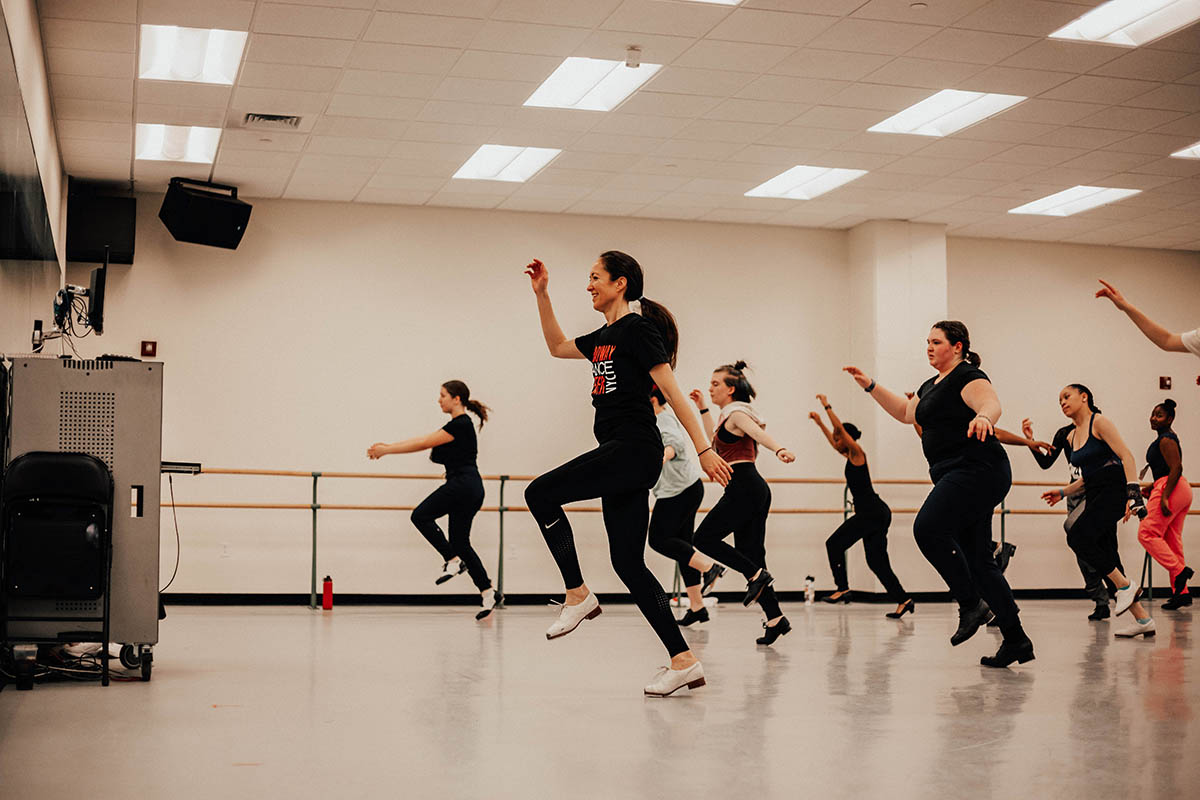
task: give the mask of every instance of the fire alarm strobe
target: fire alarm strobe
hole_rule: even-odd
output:
[[[141,356],[151,358],[156,357],[157,351],[157,345],[156,341],[147,341],[143,340],[141,343]]]
[[[1167,376],[1160,376],[1159,382],[1159,386],[1160,390],[1170,390],[1172,386],[1172,381],[1171,377]]]

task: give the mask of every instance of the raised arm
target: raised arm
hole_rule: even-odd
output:
[[[444,430],[440,429],[429,434],[392,443],[377,442],[369,447],[367,452],[369,459],[376,460],[385,455],[417,452],[453,442],[454,437]]]
[[[825,395],[817,394],[817,399],[822,405],[830,421],[834,432],[839,434],[848,447],[848,457],[853,465],[858,466],[865,462],[865,453],[853,438],[847,432]]]
[[[587,358],[575,345],[574,340],[565,336],[556,318],[548,292],[548,270],[540,260],[534,259],[524,270],[531,280],[531,287],[535,294],[542,331],[551,355],[558,358]]]
[[[1048,454],[1053,453],[1053,448],[1051,444],[1034,440],[1027,437],[1018,435],[1003,429],[997,427],[995,430],[996,438],[1001,444],[1009,446],[1028,447],[1035,455]]]
[[[908,398],[891,391],[880,385],[855,366],[846,366],[843,370],[850,374],[859,386],[866,390],[879,405],[899,422],[912,425],[915,421],[915,409],[918,402],[918,398]]]
[[[1030,446],[1030,450],[1039,466],[1044,470],[1049,468],[1054,464],[1066,441],[1066,433],[1064,429],[1060,429],[1055,435],[1053,442],[1049,444],[1049,449],[1043,453],[1039,448]],[[1035,441],[1031,421],[1028,417],[1022,420],[1022,433],[1027,439]]]
[[[1187,352],[1180,334],[1171,332],[1150,318],[1126,299],[1117,288],[1101,279],[1100,283],[1105,287],[1096,292],[1095,297],[1109,299],[1116,307],[1124,312],[1147,338],[1162,350],[1174,352]]]
[[[819,413],[814,411],[815,412],[810,412],[809,416],[819,428],[824,435],[831,447],[836,451],[836,447],[834,444],[831,431],[826,427]]]
[[[749,436],[761,445],[773,451],[780,460],[785,463],[792,463],[795,459],[794,454],[775,440],[745,412],[739,410],[733,412],[727,419],[726,426],[734,433],[741,433]]]
[[[681,391],[669,364],[664,363],[654,366],[650,371],[650,376],[663,394],[691,439],[696,449],[702,469],[712,479],[723,486],[727,485],[732,475],[732,470],[727,462],[717,454],[709,444],[709,439],[704,437],[700,421]]]

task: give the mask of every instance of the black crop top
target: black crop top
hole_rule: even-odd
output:
[[[1178,437],[1174,432],[1170,431],[1164,434],[1160,434],[1150,446],[1147,453],[1147,462],[1150,467],[1154,480],[1169,476],[1170,470],[1161,451],[1161,443],[1164,438],[1174,440],[1182,456],[1182,449]]]
[[[476,467],[477,449],[477,438],[473,423],[465,412],[453,418],[441,428],[454,438],[451,442],[431,448],[430,461],[443,465],[449,470]]]
[[[957,459],[984,460],[1002,460],[1006,458],[1002,447],[993,434],[984,442],[967,437],[967,430],[971,422],[977,415],[961,397],[964,386],[977,379],[989,380],[984,372],[966,362],[961,362],[940,381],[930,377],[918,390],[917,394],[920,399],[915,412],[915,419],[922,429],[922,448],[930,467]]]

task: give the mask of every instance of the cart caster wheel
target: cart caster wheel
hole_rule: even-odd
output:
[[[141,659],[138,651],[135,645],[130,644],[126,644],[121,646],[119,653],[119,659],[121,664],[124,668],[132,670],[138,668],[141,664]]]
[[[153,654],[147,646],[142,652],[140,657],[141,675],[142,682],[150,682],[152,673]]]

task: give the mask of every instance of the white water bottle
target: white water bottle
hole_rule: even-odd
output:
[[[815,578],[812,575],[806,576],[804,594],[805,599],[804,601],[807,606],[813,604],[815,595],[814,586]]]

